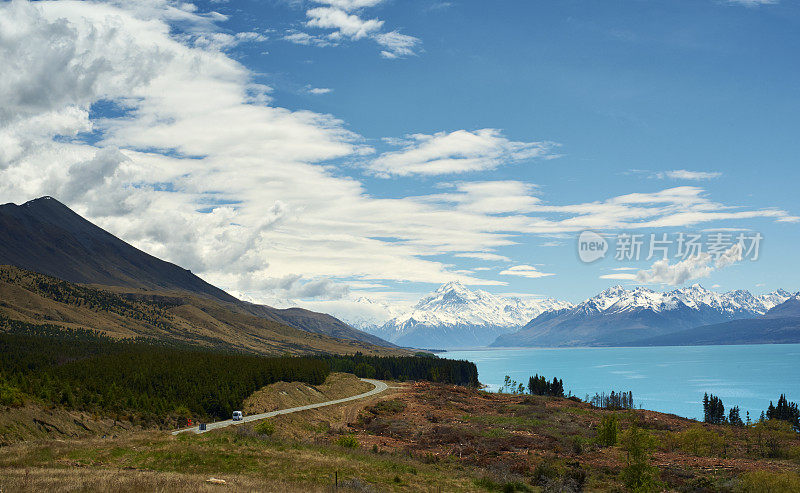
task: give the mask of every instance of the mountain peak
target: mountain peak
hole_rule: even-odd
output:
[[[524,299],[500,296],[481,290],[471,290],[458,281],[451,281],[442,285],[433,292],[423,297],[408,311],[393,317],[373,333],[398,344],[419,347],[450,347],[486,345],[502,333],[507,333],[518,329],[543,312],[571,307],[571,304],[551,299]]]
[[[33,204],[39,202],[54,200],[54,201],[58,202],[54,197],[47,195],[40,197],[28,201],[24,204],[22,205]]]
[[[21,207],[44,207],[42,206],[51,207],[59,207],[65,209],[69,209],[68,207],[53,197],[47,195],[45,196],[39,197],[28,201],[22,204]]]
[[[436,291],[437,292],[460,291],[469,291],[460,281],[455,280],[453,281],[449,281],[441,285]]]

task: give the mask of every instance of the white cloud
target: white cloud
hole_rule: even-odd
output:
[[[616,273],[608,274],[599,276],[600,279],[627,280],[636,280],[636,273],[625,273],[625,271],[637,271],[638,269],[634,267],[619,267],[610,269]]]
[[[503,261],[508,262],[512,260],[505,256],[487,252],[472,252],[470,253],[464,253],[454,254],[455,257],[476,259],[480,260],[491,261]],[[478,270],[481,268],[477,268],[474,270]]]
[[[314,95],[319,95],[328,94],[332,92],[332,89],[328,88],[319,88],[308,86],[307,85],[305,89],[307,93]]]
[[[369,7],[373,7],[378,5],[385,0],[313,0],[314,2],[327,5],[346,11],[351,11]]]
[[[415,48],[421,42],[418,38],[411,36],[402,34],[397,31],[393,31],[386,33],[381,33],[373,36],[377,43],[386,48],[380,53],[383,58],[394,59],[402,57],[415,55]]]
[[[721,172],[692,171],[680,169],[681,170],[674,170],[656,173],[655,176],[660,179],[687,180],[697,181],[713,179],[722,176]]]
[[[799,219],[783,210],[766,208],[746,210],[713,202],[707,198],[704,189],[696,187],[681,186],[650,193],[632,193],[618,196],[602,201],[568,205],[548,205],[543,203],[531,205],[528,212],[539,214],[531,218],[524,230],[541,234],[571,232],[586,230],[641,229],[647,228],[684,227],[715,221],[761,218],[771,218],[777,221],[795,221]],[[541,216],[545,214],[565,214],[570,217],[554,220]]]
[[[600,279],[623,280],[636,280],[636,274],[615,273],[613,274],[607,274],[599,276]]]
[[[412,134],[401,142],[402,149],[382,154],[366,165],[369,169],[380,176],[437,175],[489,170],[499,166],[548,155],[554,144],[546,142],[522,142],[509,140],[497,129],[488,128],[474,131],[459,130],[448,133],[440,132],[432,135],[420,134]]]
[[[502,275],[524,277],[533,279],[538,278],[552,276],[556,274],[540,272],[535,266],[528,265],[522,264],[520,265],[512,266],[507,269],[500,272],[499,274]]]
[[[308,46],[317,46],[319,47],[332,46],[334,43],[324,37],[316,36],[307,33],[294,30],[289,30],[282,38],[282,39],[296,44]]]
[[[741,261],[743,257],[743,249],[741,244],[735,244],[715,259],[707,252],[703,252],[695,256],[691,256],[670,266],[668,259],[663,259],[655,262],[650,269],[637,272],[633,279],[640,283],[678,285],[683,284],[688,281],[707,277],[714,271],[734,264]]]
[[[380,30],[385,22],[377,19],[364,20],[357,15],[351,14],[337,8],[325,7],[317,7],[307,11],[306,14],[309,19],[306,23],[306,26],[329,29],[333,29],[335,32],[328,36],[334,39],[341,37],[345,37],[355,40],[361,39],[371,34]]]
[[[215,32],[204,32],[186,36],[187,40],[193,43],[197,46],[209,49],[222,50],[229,49],[244,43],[264,42],[269,40],[268,36],[262,33],[254,32],[242,32],[234,34]]]
[[[386,21],[376,18],[368,19],[363,17],[365,9],[380,5],[385,0],[313,0],[313,2],[325,6],[309,8],[305,13],[308,20],[304,23],[307,28],[330,30],[329,32],[319,35],[289,29],[281,39],[297,44],[311,46],[337,46],[348,40],[354,41],[364,39],[371,39],[381,46],[381,56],[388,59],[398,59],[416,54],[421,41],[413,36],[402,34],[396,30],[381,32]]]
[[[782,210],[734,208],[710,201],[699,187],[678,187],[650,193],[635,193],[587,203],[554,205],[537,196],[536,187],[514,180],[457,183],[451,192],[425,197],[373,198],[355,178],[342,176],[348,169],[319,164],[342,158],[356,159],[366,151],[365,141],[333,116],[273,106],[267,88],[253,83],[253,74],[217,46],[197,44],[197,38],[212,39],[221,16],[158,1],[105,3],[65,1],[0,3],[0,177],[0,201],[22,202],[44,194],[54,195],[97,224],[147,252],[189,268],[224,288],[243,293],[258,301],[280,297],[344,297],[350,285],[396,281],[436,283],[456,279],[466,284],[503,285],[503,280],[483,279],[428,258],[438,255],[495,255],[496,249],[517,243],[524,234],[550,235],[584,229],[619,229],[670,226],[762,217],[783,221],[797,220]],[[494,130],[408,137],[398,153],[380,156],[415,174],[414,164],[439,169],[485,168],[547,154],[541,143],[512,142]],[[504,270],[504,275],[539,277],[546,275],[527,265]],[[93,117],[90,108],[99,102],[115,106],[114,116]],[[192,38],[176,34],[175,23],[192,32]]]
[[[491,214],[518,213],[531,212],[541,201],[534,194],[538,188],[534,185],[512,180],[495,181],[487,181],[462,182],[452,185],[456,190],[448,193],[426,196],[424,200],[435,202],[443,202],[456,204],[460,210],[477,213]]]
[[[762,5],[778,4],[778,0],[726,0],[731,4],[736,4],[745,6],[750,7],[756,7]]]

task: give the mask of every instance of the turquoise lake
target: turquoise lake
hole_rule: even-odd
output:
[[[712,393],[722,398],[726,408],[739,405],[743,419],[747,410],[754,419],[784,392],[790,401],[800,401],[800,379],[797,371],[800,360],[800,344],[785,345],[763,345],[615,348],[560,348],[484,349],[448,351],[441,357],[470,360],[477,365],[480,382],[487,385],[489,391],[497,391],[506,375],[527,385],[528,377],[537,373],[563,379],[565,390],[581,398],[604,391],[633,391],[636,406],[691,418],[702,418],[702,399],[704,392]]]

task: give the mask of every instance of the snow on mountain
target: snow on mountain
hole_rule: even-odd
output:
[[[360,297],[353,302],[353,309],[338,314],[338,316],[357,329],[369,332],[373,332],[385,324],[386,321],[396,316],[404,310],[402,308],[366,297]]]
[[[628,289],[618,286],[611,287],[568,310],[549,312],[537,317],[515,334],[502,335],[492,344],[498,346],[559,346],[627,344],[642,338],[658,336],[685,329],[732,320],[757,317],[790,298],[791,294],[783,290],[756,296],[745,290],[736,290],[725,293],[713,292],[697,284],[665,292],[659,292],[643,287]]]
[[[448,282],[433,292],[423,297],[411,310],[391,318],[379,329],[369,331],[400,345],[431,348],[486,345],[498,335],[515,331],[542,313],[551,310],[569,308],[572,304],[551,299],[524,299],[516,297],[502,297],[480,290],[470,290],[458,282]]]
[[[773,307],[787,300],[792,294],[782,290],[754,297],[748,290],[737,290],[721,293],[708,290],[697,283],[689,287],[681,288],[666,292],[659,292],[643,287],[628,290],[620,286],[615,286],[607,289],[577,306],[578,310],[583,308],[586,313],[598,312],[615,313],[640,310],[651,310],[655,312],[662,312],[678,309],[681,304],[696,310],[708,308],[722,314],[745,314],[754,316],[763,314]]]

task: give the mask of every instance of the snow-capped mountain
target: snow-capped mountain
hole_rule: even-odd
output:
[[[738,319],[716,324],[702,326],[641,340],[635,341],[635,345],[645,346],[666,345],[720,345],[743,344],[795,344],[800,343],[800,294],[796,294],[769,310],[766,314],[754,318]],[[782,297],[785,292],[778,292],[778,298]]]
[[[484,346],[491,342],[499,335],[508,333],[519,329],[534,318],[547,311],[565,309],[571,307],[570,303],[549,299],[525,299],[514,297],[502,297],[480,290],[470,290],[458,282],[448,282],[424,297],[409,311],[393,317],[378,329],[364,328],[376,335],[402,346],[433,348]]]
[[[398,315],[406,310],[400,307],[366,297],[360,297],[352,303],[356,308],[349,311],[336,312],[338,317],[345,321],[355,328],[369,332],[374,332],[384,325],[386,321]]]
[[[683,304],[690,308],[698,310],[709,308],[721,313],[732,314],[743,313],[749,315],[762,315],[775,306],[785,301],[792,296],[788,291],[780,290],[756,297],[747,290],[736,290],[724,293],[719,293],[705,289],[699,283],[688,287],[666,292],[659,292],[643,287],[628,289],[618,286],[611,287],[575,307],[577,309],[583,308],[586,313],[601,312],[616,313],[646,309],[658,312],[677,309]]]
[[[518,332],[501,336],[491,345],[498,346],[561,346],[626,344],[639,339],[656,336],[703,325],[714,324],[736,319],[751,318],[763,315],[772,308],[790,298],[791,294],[783,290],[756,296],[745,290],[736,290],[721,294],[696,285],[660,293],[647,288],[626,289],[620,286],[608,288],[597,295],[569,309],[546,313],[537,317]]]

